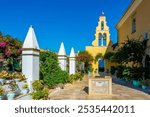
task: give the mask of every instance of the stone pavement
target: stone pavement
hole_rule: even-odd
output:
[[[22,96],[16,98],[15,100],[32,100],[32,96],[29,94]]]
[[[49,96],[49,99],[52,100],[150,100],[150,95],[143,92],[129,87],[114,83],[112,85],[112,89],[113,95],[111,96],[89,96],[88,93],[88,77],[86,77],[81,81],[77,82],[76,81],[73,85],[69,84],[63,89],[58,90],[57,92],[52,95]]]

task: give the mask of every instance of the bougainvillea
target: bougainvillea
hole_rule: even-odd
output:
[[[1,65],[0,67],[1,69],[5,69],[4,66],[8,66],[6,67],[10,70],[13,70],[14,72],[14,67],[12,67],[16,65],[13,65],[17,63],[18,65],[18,60],[16,63],[16,61],[21,54],[22,50],[21,47],[22,49],[22,43],[18,40],[17,39],[12,37],[8,35],[5,36],[0,33],[0,61]],[[7,63],[7,65],[4,65],[4,63]]]
[[[22,43],[16,39],[8,35],[4,36],[1,34],[0,39],[0,53],[4,55],[2,56],[6,59],[10,57],[14,57],[14,58],[18,57],[21,53],[21,51]]]
[[[89,52],[85,51],[80,51],[77,56],[76,58],[78,62],[78,64],[84,65],[84,73],[88,73],[88,71],[92,71],[93,70],[92,67],[92,63],[94,59],[93,58],[93,57]],[[80,71],[80,70],[79,69],[79,71]],[[82,71],[82,70],[81,69],[81,71]]]
[[[6,46],[6,42],[0,42],[0,46],[1,48],[5,48]]]

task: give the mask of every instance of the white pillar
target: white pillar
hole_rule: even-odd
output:
[[[59,65],[62,70],[66,71],[67,60],[65,48],[63,42],[62,42],[59,50],[58,57]]]
[[[76,64],[75,55],[74,48],[72,48],[70,53],[69,62],[69,74],[75,74],[76,70]]]
[[[28,85],[31,92],[32,88],[32,84],[35,80],[39,80],[39,47],[33,27],[31,26],[29,29],[29,30],[26,37],[23,45],[22,56],[22,73],[26,76]]]

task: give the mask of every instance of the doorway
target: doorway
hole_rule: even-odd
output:
[[[98,72],[100,73],[105,71],[105,60],[103,59],[99,59],[98,62]]]

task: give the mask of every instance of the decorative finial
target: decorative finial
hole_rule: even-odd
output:
[[[104,16],[104,11],[102,11],[102,16]]]

